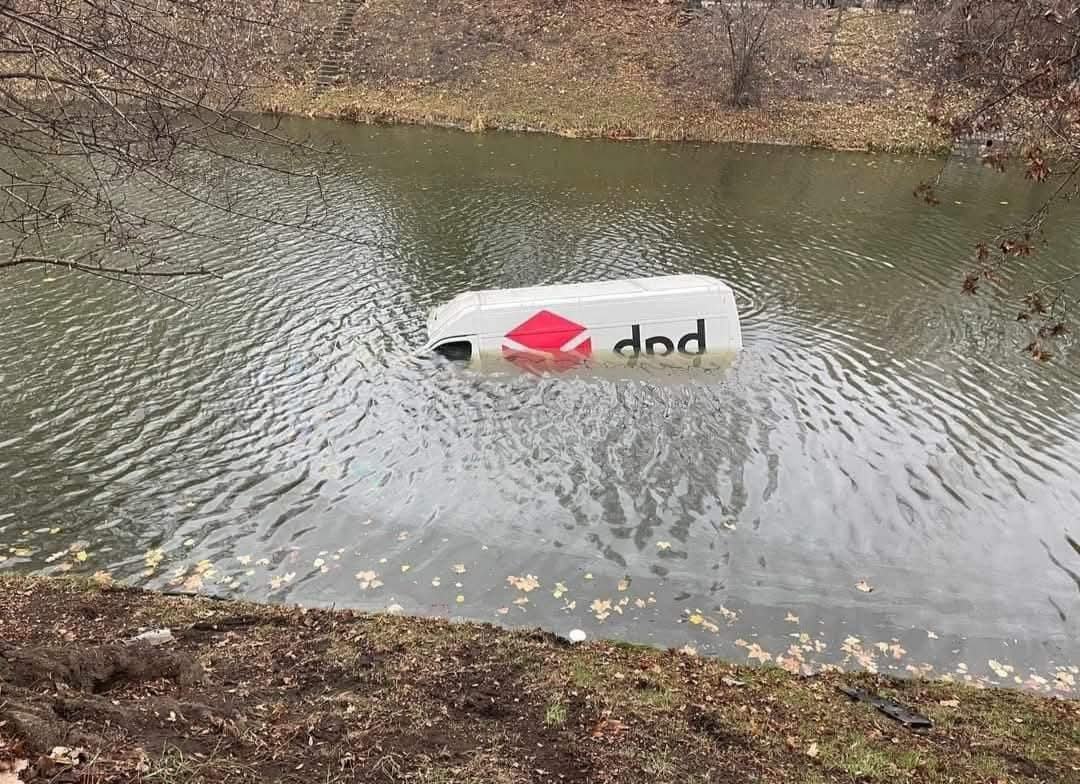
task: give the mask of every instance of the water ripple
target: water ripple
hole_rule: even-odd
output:
[[[94,567],[141,582],[318,603],[334,602],[566,627],[734,654],[739,636],[787,649],[791,610],[835,634],[822,657],[843,663],[842,638],[902,639],[912,659],[948,669],[954,656],[1002,660],[1005,640],[1017,665],[1049,676],[1075,658],[1080,596],[1068,574],[1080,570],[1063,522],[1079,509],[1076,363],[1070,358],[1034,369],[1017,349],[1024,337],[1000,318],[1004,304],[955,296],[974,238],[1008,212],[987,210],[999,185],[978,169],[950,171],[941,210],[911,201],[910,188],[933,163],[760,148],[648,148],[416,131],[355,129],[345,141],[353,153],[322,172],[326,234],[276,232],[160,202],[224,241],[171,239],[169,250],[214,266],[224,280],[167,287],[191,306],[75,275],[28,270],[0,278],[0,377],[8,394],[0,410],[1,566],[48,571]],[[633,378],[488,376],[430,366],[413,358],[428,308],[466,289],[671,273],[715,274],[733,284],[747,349],[726,372],[692,377],[646,367]],[[250,200],[299,215],[314,205],[300,192],[253,180]],[[1080,235],[1065,230],[1027,275],[1052,273],[1080,246]],[[515,594],[507,575],[537,574],[546,596]],[[687,608],[718,618],[719,632],[687,625]],[[376,571],[383,587],[365,590],[352,575]],[[594,599],[619,607],[601,622],[590,608]],[[72,546],[91,551],[86,564],[65,555]],[[876,584],[868,598],[851,587],[863,578]],[[1009,210],[1023,209],[1012,184]]]

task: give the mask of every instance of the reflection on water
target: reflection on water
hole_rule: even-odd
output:
[[[340,134],[348,154],[321,161],[334,225],[357,241],[276,233],[211,214],[188,217],[229,242],[192,241],[177,249],[224,272],[224,281],[172,284],[191,306],[83,277],[30,271],[0,278],[0,373],[6,393],[0,412],[0,567],[47,572],[68,570],[180,590],[456,616],[621,637],[803,668],[826,664],[951,675],[1067,692],[1076,686],[1080,603],[1077,384],[1073,358],[1035,368],[993,298],[963,299],[955,293],[972,245],[989,228],[1038,203],[1039,194],[975,168],[951,167],[941,208],[929,209],[909,193],[937,163],[784,149],[630,145],[312,124],[307,131]],[[704,273],[726,279],[738,293],[746,349],[721,372],[655,369],[558,377],[464,371],[416,358],[428,309],[464,290],[671,273]],[[1080,233],[1059,226],[1028,275],[1049,277],[1076,255]],[[269,181],[252,183],[252,199],[303,212],[306,196]]]

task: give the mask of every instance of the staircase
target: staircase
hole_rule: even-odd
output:
[[[315,94],[320,94],[334,85],[344,72],[347,52],[347,44],[355,17],[365,0],[343,0],[340,5],[339,14],[331,29],[329,45],[316,73]]]

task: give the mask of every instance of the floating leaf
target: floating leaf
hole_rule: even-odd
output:
[[[798,624],[800,620],[798,616],[788,612],[784,619],[786,622]]]
[[[155,549],[148,550],[144,557],[145,562],[148,568],[155,569],[160,564],[164,557],[164,553],[162,549],[158,548],[153,548]]]
[[[856,583],[855,588],[862,592],[868,593],[873,591],[874,587],[864,580],[860,580],[860,581]]]
[[[748,658],[757,660],[764,663],[772,660],[772,655],[760,647],[757,643],[753,643],[748,648]]]
[[[466,573],[466,568],[464,564],[456,564],[452,566],[452,571],[457,574],[462,574]]]
[[[617,585],[617,589],[619,592],[623,592],[627,591],[631,584],[629,579],[625,578],[619,581]]]
[[[400,569],[401,573],[406,573],[411,569],[411,565],[407,564],[401,564]]]
[[[602,621],[610,616],[611,608],[611,600],[606,600],[594,599],[590,606],[591,611],[595,614],[597,620]]]
[[[526,575],[525,577],[507,576],[507,582],[517,589],[527,593],[533,591],[541,585],[538,578],[533,575]]]
[[[656,544],[658,551],[663,551],[670,550],[672,546],[670,542],[666,541],[658,541]]]
[[[370,570],[358,572],[355,576],[359,582],[361,590],[375,589],[383,585],[382,581],[378,579],[377,573]]]
[[[252,559],[251,555],[242,555],[236,557],[236,560],[242,565],[246,566],[250,564]]]
[[[457,595],[456,598],[456,603],[460,604],[464,603],[465,599],[466,598],[462,595]]]
[[[561,582],[557,582],[554,590],[552,594],[554,598],[559,599],[566,594],[568,590],[566,585]]]

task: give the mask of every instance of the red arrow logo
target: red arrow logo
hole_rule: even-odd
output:
[[[531,372],[540,372],[544,370],[562,370],[584,363],[592,353],[591,341],[587,328],[548,310],[541,310],[506,334],[503,341],[502,353],[507,360]]]

